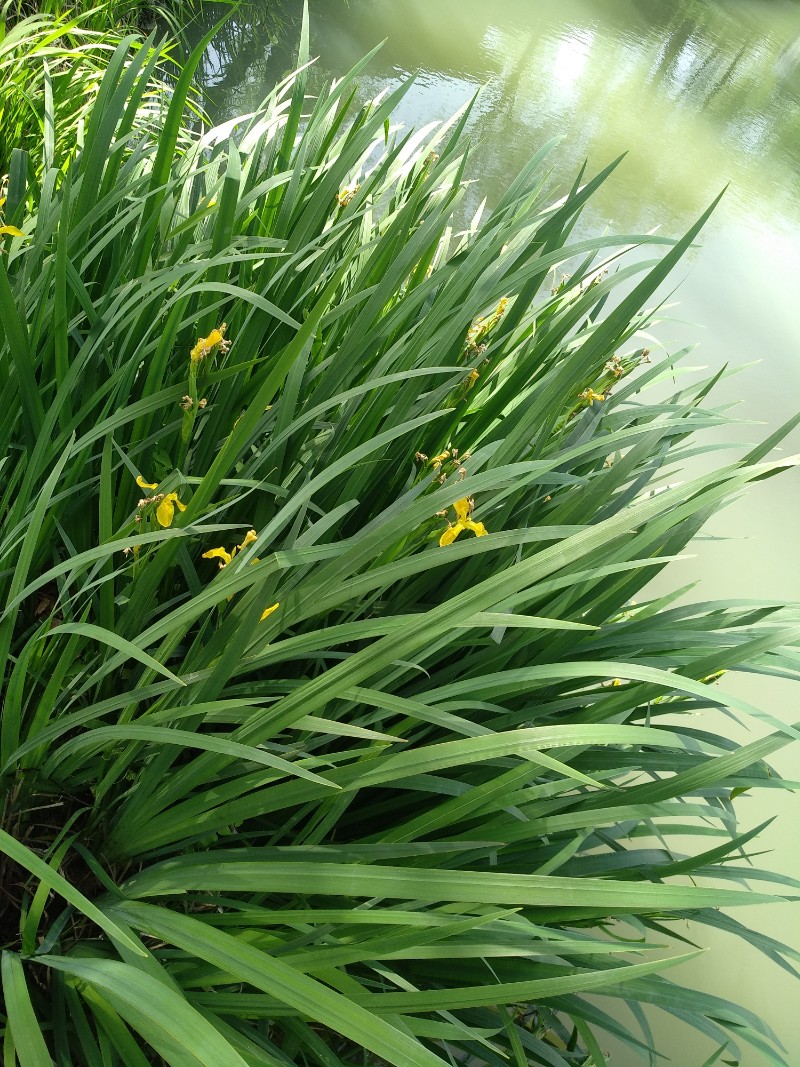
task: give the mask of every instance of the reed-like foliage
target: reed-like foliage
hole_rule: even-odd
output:
[[[179,35],[182,26],[204,11],[203,0],[95,0],[4,0],[2,11],[7,25],[13,25],[30,16],[41,16],[62,19],[76,18],[79,24],[107,35],[113,35],[122,30],[149,31],[157,22]],[[215,0],[217,13],[221,3],[230,3],[232,0]]]
[[[176,148],[196,53],[185,68],[158,137],[130,137],[155,61],[123,46],[110,59],[78,153],[49,159],[41,182],[10,180],[5,213],[24,234],[5,233],[0,273],[2,424],[0,599],[2,861],[0,917],[5,1064],[252,1067],[287,1065],[603,1064],[603,1033],[615,1034],[656,1063],[644,1005],[654,1005],[695,1026],[734,1061],[745,1044],[784,1064],[773,1033],[747,1009],[672,982],[662,972],[686,953],[664,952],[690,919],[743,936],[790,970],[799,953],[748,930],[720,908],[768,901],[789,882],[747,861],[754,830],[736,828],[737,793],[783,786],[764,761],[796,734],[785,726],[742,748],[695,714],[708,708],[759,716],[717,679],[729,668],[796,676],[797,613],[774,604],[633,599],[728,498],[791,464],[766,458],[782,435],[712,473],[680,480],[705,431],[726,421],[708,400],[712,382],[673,385],[679,355],[649,358],[636,335],[651,323],[653,295],[698,234],[706,215],[679,241],[647,235],[573,237],[581,210],[614,165],[550,205],[543,199],[545,146],[486,219],[456,226],[468,165],[461,115],[446,128],[393,132],[391,116],[407,85],[353,115],[353,72],[304,110],[307,26],[298,71],[256,113]],[[631,1005],[638,1028],[619,1022],[617,1003]]]
[[[87,121],[93,109],[106,68],[114,63],[115,52],[121,45],[125,58],[135,56],[141,44],[117,21],[108,2],[77,11],[46,3],[38,12],[20,17],[20,12],[7,0],[0,11],[0,174],[11,175],[12,181],[26,180],[29,175],[40,182],[44,173],[56,166],[63,168],[82,143]],[[134,125],[126,133],[127,137],[157,136],[166,96],[165,81],[171,82],[177,75],[177,66],[171,58],[172,49],[165,40],[156,45],[152,37],[144,45],[154,64],[135,113]],[[194,93],[187,101],[187,109],[198,110]]]

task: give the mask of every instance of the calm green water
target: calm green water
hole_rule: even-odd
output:
[[[671,320],[660,327],[658,336],[669,349],[698,341],[694,366],[751,365],[720,385],[719,399],[739,403],[738,441],[752,440],[782,422],[800,405],[800,3],[766,0],[479,0],[312,0],[312,54],[319,56],[314,77],[318,86],[341,74],[385,37],[385,45],[360,82],[365,99],[415,73],[417,79],[398,113],[399,122],[416,126],[447,117],[482,89],[471,117],[473,203],[492,201],[539,146],[554,135],[564,135],[563,146],[554,154],[553,189],[561,192],[586,159],[595,171],[626,150],[627,158],[595,200],[585,226],[634,232],[657,226],[673,235],[685,229],[727,182],[731,187],[705,232],[702,247],[687,266]],[[694,559],[674,566],[667,579],[673,588],[697,580],[696,596],[800,599],[797,533],[800,523],[800,478],[789,476],[762,486],[718,519],[712,533],[727,540],[699,540]],[[271,45],[259,11],[228,29],[226,39],[209,55],[205,73],[219,118],[251,110],[292,63],[299,3],[284,0],[285,29]],[[800,1066],[800,984],[748,948],[719,939],[710,955],[681,976],[699,987],[740,1000],[765,1017],[784,1040],[790,1064]],[[772,865],[800,877],[797,797],[788,795],[780,802],[783,818],[766,835]],[[739,678],[741,694],[789,722],[799,721],[797,689]],[[671,1023],[653,1022],[661,1045],[681,1067],[700,1067],[712,1049]],[[736,917],[800,948],[800,913],[793,904]],[[743,803],[742,822],[751,826],[775,813],[775,794]],[[783,775],[800,780],[800,750],[774,761]],[[614,1066],[639,1063],[607,1041]],[[762,1067],[767,1061],[747,1052],[742,1067]],[[800,438],[788,446],[800,453]]]

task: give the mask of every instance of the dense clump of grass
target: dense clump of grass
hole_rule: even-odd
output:
[[[29,176],[41,183],[46,173],[62,170],[83,141],[85,127],[93,110],[106,68],[129,62],[142,46],[148,57],[148,77],[140,81],[141,98],[133,113],[132,126],[119,134],[134,140],[148,134],[157,136],[167,93],[166,84],[177,76],[177,67],[172,58],[172,49],[165,40],[157,46],[151,37],[143,46],[116,21],[111,4],[103,3],[85,10],[62,9],[59,5],[45,5],[42,10],[26,15],[7,2],[0,10],[0,174],[8,175],[13,185],[26,182]],[[196,107],[194,96],[186,103]]]
[[[107,34],[113,34],[121,30],[137,30],[148,31],[156,22],[178,33],[191,19],[204,12],[203,0],[100,0],[96,3],[91,0],[4,0],[2,7],[2,17],[8,25],[13,25],[27,18],[36,17],[48,17],[66,22],[71,19],[91,30]],[[217,6],[230,0],[215,0]]]
[[[694,715],[705,708],[759,714],[716,680],[728,668],[796,675],[796,614],[773,604],[694,604],[634,597],[730,496],[790,465],[765,459],[783,432],[725,468],[680,482],[678,472],[724,415],[709,404],[711,382],[670,387],[679,354],[651,362],[636,335],[651,323],[650,302],[707,217],[678,241],[644,235],[573,239],[581,210],[614,165],[551,205],[543,201],[542,149],[485,220],[454,228],[469,161],[461,138],[466,114],[434,132],[393,133],[389,122],[406,86],[352,114],[354,71],[304,111],[306,29],[299,70],[255,114],[200,136],[182,132],[181,116],[198,50],[185,68],[158,136],[128,137],[152,71],[145,51],[116,53],[89,114],[80,151],[49,159],[41,181],[12,181],[0,279],[3,486],[0,501],[2,896],[0,900],[5,1063],[27,1065],[340,1065],[375,1061],[413,1067],[450,1063],[603,1064],[602,1033],[613,1033],[654,1061],[644,1005],[655,1005],[696,1027],[733,1058],[742,1042],[783,1061],[770,1030],[746,1009],[669,981],[663,948],[678,918],[731,930],[790,968],[797,955],[716,909],[774,899],[761,891],[788,880],[742,863],[754,831],[736,828],[735,792],[783,785],[763,761],[795,735],[788,727],[741,748]],[[632,1006],[638,1030],[617,1021],[617,1000]],[[759,892],[730,887],[750,876]]]

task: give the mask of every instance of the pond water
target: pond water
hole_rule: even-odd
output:
[[[311,54],[319,57],[312,81],[319,85],[339,76],[384,38],[385,45],[360,81],[360,95],[365,99],[415,73],[416,81],[396,117],[408,127],[447,117],[483,87],[470,119],[472,199],[493,201],[543,141],[562,134],[563,144],[551,157],[553,190],[563,191],[585,159],[593,172],[627,150],[627,157],[594,201],[584,225],[637,233],[655,226],[672,235],[682,233],[727,182],[730,188],[704,232],[701,248],[687,263],[672,320],[658,334],[668,349],[697,341],[697,366],[748,365],[721,384],[716,397],[739,405],[733,439],[754,440],[792,415],[800,405],[800,6],[786,0],[516,0],[491,4],[479,0],[312,0]],[[760,487],[719,516],[711,532],[720,539],[698,541],[695,558],[670,569],[666,580],[674,587],[698,580],[694,597],[746,597],[800,600],[797,531],[800,526],[800,477],[788,475]],[[212,108],[220,119],[255,108],[271,85],[292,67],[300,5],[294,0],[282,0],[274,10],[283,26],[278,34],[257,7],[237,16],[206,57],[205,72]],[[797,981],[743,945],[720,939],[684,980],[741,1001],[768,1020],[787,1046],[789,1063],[800,1064],[800,1018]],[[771,865],[799,878],[797,798],[789,793],[780,798],[781,820],[766,833]],[[796,688],[738,678],[739,693],[787,721],[800,720]],[[675,1024],[653,1020],[662,1046],[681,1067],[699,1067],[713,1049]],[[800,923],[796,906],[789,904],[736,917],[800,948]],[[742,805],[743,824],[750,827],[775,812],[775,792]],[[800,779],[800,751],[788,750],[774,762],[784,776]],[[635,1062],[609,1040],[603,1043],[620,1067]],[[768,1061],[747,1052],[742,1067],[760,1067]],[[797,437],[788,450],[800,451]]]

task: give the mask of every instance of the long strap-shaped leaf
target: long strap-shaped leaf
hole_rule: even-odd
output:
[[[217,967],[237,981],[245,982],[263,990],[300,1013],[347,1037],[359,1047],[369,1050],[397,1067],[441,1067],[443,1061],[407,1034],[340,994],[287,964],[195,919],[147,905],[130,903],[120,906],[118,914],[135,927],[164,939]]]
[[[214,1027],[178,993],[154,976],[129,964],[109,959],[73,959],[43,955],[35,958],[37,962],[88,983],[101,993],[124,1019],[140,1033],[150,1045],[160,1053],[171,1067],[248,1067],[247,1063]],[[106,923],[112,922],[105,916]]]
[[[132,937],[121,929],[69,882],[29,849],[6,832],[0,828],[0,850],[12,860],[37,878],[102,929],[114,940],[119,940],[137,955],[144,955],[144,950]]]
[[[8,1027],[13,1041],[14,1051],[21,1067],[53,1067],[42,1032],[32,1005],[21,959],[15,954],[8,951],[2,951],[2,988]]]
[[[317,894],[360,898],[387,897],[397,899],[535,907],[594,908],[623,913],[766,903],[780,898],[748,892],[643,883],[617,882],[596,878],[507,874],[495,872],[398,868],[361,864],[309,863],[240,859],[234,850],[177,858],[136,874],[122,886],[125,896],[136,898],[185,893],[188,889],[232,892]]]

